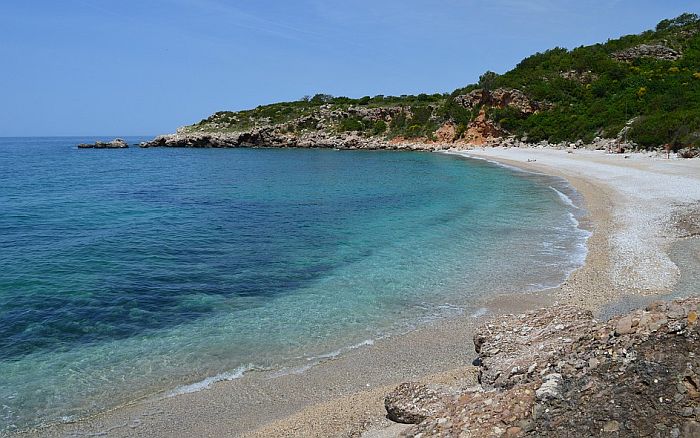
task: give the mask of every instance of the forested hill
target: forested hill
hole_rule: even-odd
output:
[[[358,99],[320,94],[293,102],[275,103],[240,112],[221,111],[196,124],[179,129],[179,134],[236,133],[267,129],[288,137],[316,135],[346,135],[351,132],[360,137],[385,140],[410,139],[481,144],[492,139],[511,136],[530,142],[548,141],[552,143],[578,141],[591,142],[595,137],[624,139],[645,148],[671,144],[675,150],[684,147],[700,147],[700,18],[695,14],[684,14],[676,18],[661,21],[653,30],[571,50],[559,47],[527,57],[511,70],[501,75],[491,72],[484,73],[478,82],[445,94],[362,97]]]

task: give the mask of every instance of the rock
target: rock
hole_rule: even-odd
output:
[[[515,89],[503,88],[499,88],[491,91],[483,89],[476,89],[465,95],[460,95],[455,97],[454,101],[468,109],[473,109],[479,106],[487,106],[499,108],[512,107],[525,114],[533,114],[547,105],[530,100],[522,91]]]
[[[372,150],[380,149],[391,150],[426,150],[447,149],[446,144],[411,141],[396,139],[392,141],[386,141],[370,137],[364,137],[352,132],[334,133],[322,131],[307,132],[300,135],[285,133],[276,128],[266,127],[244,132],[228,133],[180,133],[158,136],[152,140],[139,145],[144,148],[153,147],[222,148],[257,147],[263,148],[267,147],[280,148],[292,147],[303,148],[363,149]]]
[[[439,129],[435,131],[435,135],[439,142],[454,142],[457,138],[456,126],[452,123],[446,123],[439,128]]]
[[[445,396],[433,388],[413,382],[401,384],[392,392],[385,397],[384,403],[388,418],[396,422],[413,424],[418,423],[433,415],[445,407],[443,400]]]
[[[686,147],[688,148],[683,148],[677,151],[676,155],[680,158],[693,158],[700,157],[700,149],[696,148]]]
[[[639,58],[653,58],[661,60],[675,61],[682,56],[680,53],[668,47],[661,44],[642,44],[620,51],[616,52],[612,54],[613,59],[620,61],[632,61]]]
[[[476,118],[467,125],[467,129],[462,138],[466,142],[472,145],[483,145],[494,139],[500,139],[506,133],[493,122],[488,119],[484,108],[482,108]]]
[[[611,433],[614,432],[618,432],[620,428],[620,426],[619,422],[615,420],[611,420],[606,423],[603,427],[603,432]]]
[[[128,144],[122,138],[117,138],[109,142],[96,141],[95,143],[90,144],[82,143],[77,145],[78,148],[84,149],[88,148],[101,149],[114,149],[129,148]]]
[[[557,373],[553,373],[544,377],[544,381],[541,386],[537,389],[536,394],[537,399],[541,401],[544,400],[548,400],[558,398],[560,398],[561,395],[559,387],[562,381],[562,375]]]
[[[545,372],[549,368],[547,364],[552,362],[552,358],[569,348],[562,345],[561,338],[569,333],[578,333],[592,328],[595,324],[592,313],[570,306],[559,306],[526,313],[523,318],[527,321],[528,330],[522,331],[523,321],[511,315],[504,315],[497,324],[487,325],[476,330],[473,339],[476,350],[481,360],[481,366],[479,370],[479,381],[485,389],[509,388],[515,384],[515,376],[521,384],[535,380],[539,377],[533,373],[535,369]],[[515,368],[529,371],[524,374],[513,375],[511,371]]]
[[[509,438],[521,436],[523,432],[522,428],[516,426],[512,426],[507,429],[506,428],[505,436]]]
[[[698,323],[690,324],[700,305],[700,297],[669,302],[654,302],[644,310],[637,310],[604,322],[596,322],[589,313],[571,306],[556,306],[520,315],[502,315],[486,324],[474,333],[474,346],[481,360],[480,371],[481,391],[454,389],[458,393],[436,398],[424,389],[410,387],[401,391],[411,407],[425,400],[432,408],[421,411],[410,419],[424,419],[405,432],[406,436],[458,436],[467,431],[469,436],[492,436],[497,429],[499,436],[518,436],[525,435],[554,437],[611,435],[616,436],[700,436],[700,328]],[[438,392],[449,394],[449,389],[441,388]]]
[[[632,326],[632,318],[630,314],[619,319],[615,327],[615,334],[619,336],[628,334],[633,333],[636,331]]]

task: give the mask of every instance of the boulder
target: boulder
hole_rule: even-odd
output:
[[[446,406],[444,399],[447,395],[441,393],[437,387],[429,387],[425,385],[413,382],[408,382],[400,385],[393,391],[386,396],[384,402],[388,418],[399,423],[415,424],[419,423],[432,416]]]

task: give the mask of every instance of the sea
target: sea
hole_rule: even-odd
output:
[[[170,396],[200,390],[218,381],[240,378],[249,372],[298,370],[443,318],[481,314],[484,299],[499,293],[525,294],[560,285],[585,260],[588,232],[578,225],[584,215],[580,197],[564,180],[479,160],[432,152],[342,151],[327,149],[178,149],[164,148],[105,150],[76,149],[76,144],[109,138],[54,137],[50,138],[0,138],[0,434],[58,422],[66,422],[149,395]],[[148,138],[125,138],[132,145]]]

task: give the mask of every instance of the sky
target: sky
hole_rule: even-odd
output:
[[[240,0],[6,0],[0,7],[0,136],[149,135],[173,132],[179,126],[194,123],[217,111],[245,109],[272,102],[294,100],[321,92],[339,96],[390,95],[447,92],[476,81],[485,70],[504,73],[528,55],[557,46],[571,48],[653,28],[660,20],[688,12],[700,13],[698,0],[445,0],[441,1],[395,0]]]

